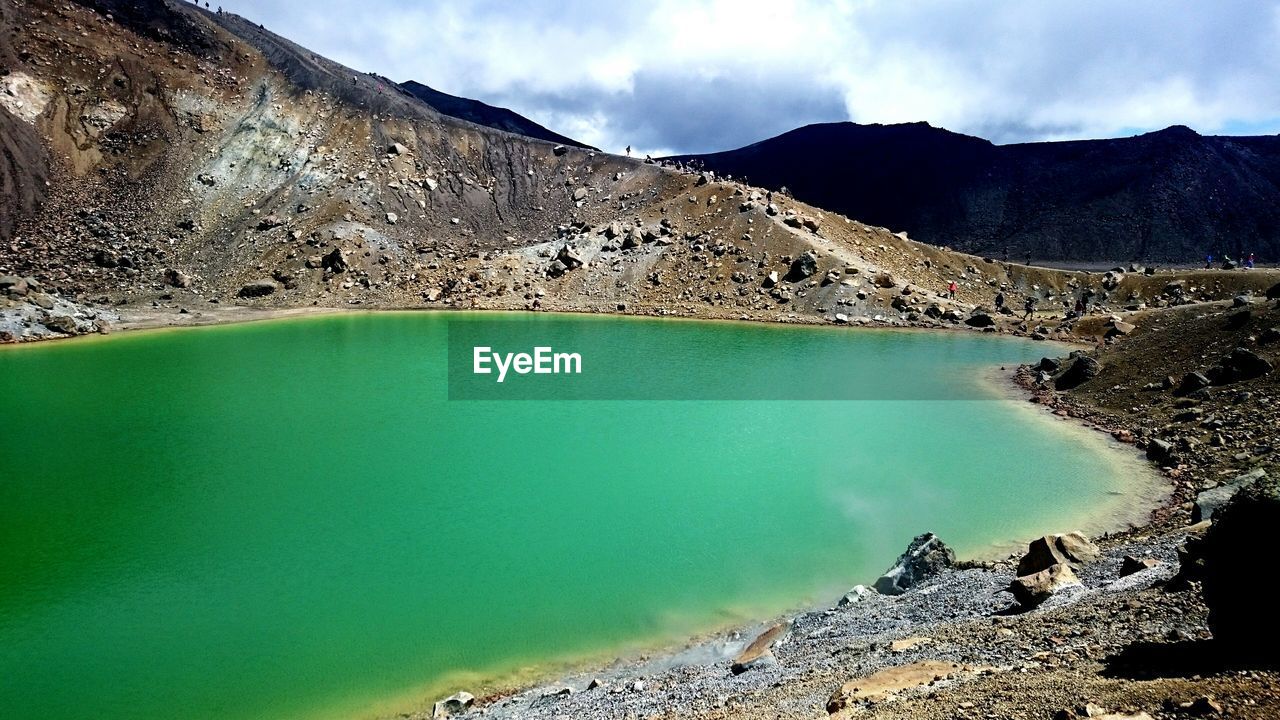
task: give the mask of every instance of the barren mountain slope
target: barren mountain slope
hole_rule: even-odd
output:
[[[8,77],[21,77],[27,95],[41,99],[11,136],[40,139],[51,152],[49,200],[25,217],[0,254],[0,275],[31,277],[36,287],[84,303],[117,306],[126,318],[143,312],[148,324],[216,320],[231,303],[254,307],[344,306],[546,308],[801,320],[959,325],[1003,288],[1009,305],[1019,307],[1024,294],[1038,297],[1046,332],[1087,287],[1113,303],[1133,302],[1134,274],[1103,288],[1103,278],[988,261],[916,243],[773,193],[592,151],[546,143],[442,115],[382,78],[344,68],[241,18],[164,0],[19,0],[6,5],[4,34],[16,54]],[[54,332],[30,297],[4,300],[26,313],[2,330],[12,337],[40,337]],[[71,329],[85,332],[103,324],[107,313],[81,308]],[[41,187],[34,178],[20,184],[36,200]],[[956,299],[942,297],[953,279],[959,285]],[[1017,327],[1011,315],[995,317],[999,326]],[[1217,297],[1234,291],[1234,275]]]

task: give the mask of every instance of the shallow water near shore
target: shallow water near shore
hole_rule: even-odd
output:
[[[585,316],[386,313],[324,316],[33,346],[0,353],[0,390],[11,408],[0,435],[0,717],[25,719],[214,717],[232,719],[361,717],[402,709],[470,672],[489,677],[662,640],[833,599],[851,585],[873,581],[916,533],[931,529],[964,555],[980,554],[1047,531],[1108,529],[1142,521],[1159,488],[1132,451],[1011,397],[990,380],[991,368],[1039,359],[1045,344],[966,333],[898,332]],[[666,358],[671,364],[625,375],[654,395],[614,388],[620,374],[544,377],[552,392],[584,377],[595,391],[564,390],[574,400],[450,400],[448,325],[504,334],[514,321],[523,337],[569,338],[587,366],[606,357],[614,370],[626,355]],[[746,369],[751,383],[723,383]]]

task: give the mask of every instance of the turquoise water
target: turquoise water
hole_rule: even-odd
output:
[[[1134,467],[1097,437],[998,396],[976,379],[989,367],[1037,359],[1047,348],[1027,341],[966,334],[861,331],[571,316],[392,314],[323,317],[56,343],[0,351],[0,390],[9,403],[0,438],[0,718],[207,718],[246,719],[362,717],[402,710],[440,693],[553,661],[596,656],[834,598],[854,583],[872,581],[916,533],[932,529],[965,554],[1045,531],[1112,520],[1135,511]],[[615,370],[626,356],[675,358],[645,381],[656,400],[449,400],[447,326],[452,318],[455,336],[554,337],[582,355],[585,369],[604,357]],[[538,377],[580,397],[636,396],[613,387],[633,372]],[[741,371],[747,361],[753,382],[737,391],[717,380]],[[870,397],[857,401],[812,401],[821,394]],[[686,401],[711,385],[723,399]],[[846,394],[840,384],[878,387]]]

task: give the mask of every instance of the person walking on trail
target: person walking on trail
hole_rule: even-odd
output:
[[[998,312],[1002,312],[1004,308],[1005,302],[1005,296],[1002,291],[1001,291],[996,294],[994,301],[995,307]]]
[[[950,299],[954,299],[958,288],[957,284],[954,280],[949,283],[948,289],[948,295]]]
[[[1036,305],[1036,299],[1033,297],[1028,297],[1024,304],[1024,313],[1023,320],[1025,321],[1029,320],[1035,309]]]
[[[1248,256],[1245,265],[1246,269],[1253,269],[1255,265],[1255,254],[1251,252]]]
[[[628,145],[625,150],[627,158],[628,157],[630,157],[632,152],[632,149],[630,145]]]
[[[1213,259],[1213,254],[1207,254],[1206,257],[1204,269],[1209,269],[1212,267]]]

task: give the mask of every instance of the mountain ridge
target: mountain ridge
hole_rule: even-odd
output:
[[[399,87],[441,113],[481,125],[549,142],[594,150],[598,149],[591,146],[555,132],[538,123],[507,108],[490,105],[482,101],[448,94],[413,80],[397,83]]]
[[[1208,255],[1255,253],[1273,261],[1280,256],[1280,136],[1203,136],[1182,125],[1127,138],[1000,144],[921,123],[871,126],[845,122],[808,125],[734,150],[668,158],[738,177],[773,190],[785,186],[801,200],[877,225],[908,232],[914,239],[978,254],[1050,260],[1196,262]]]

